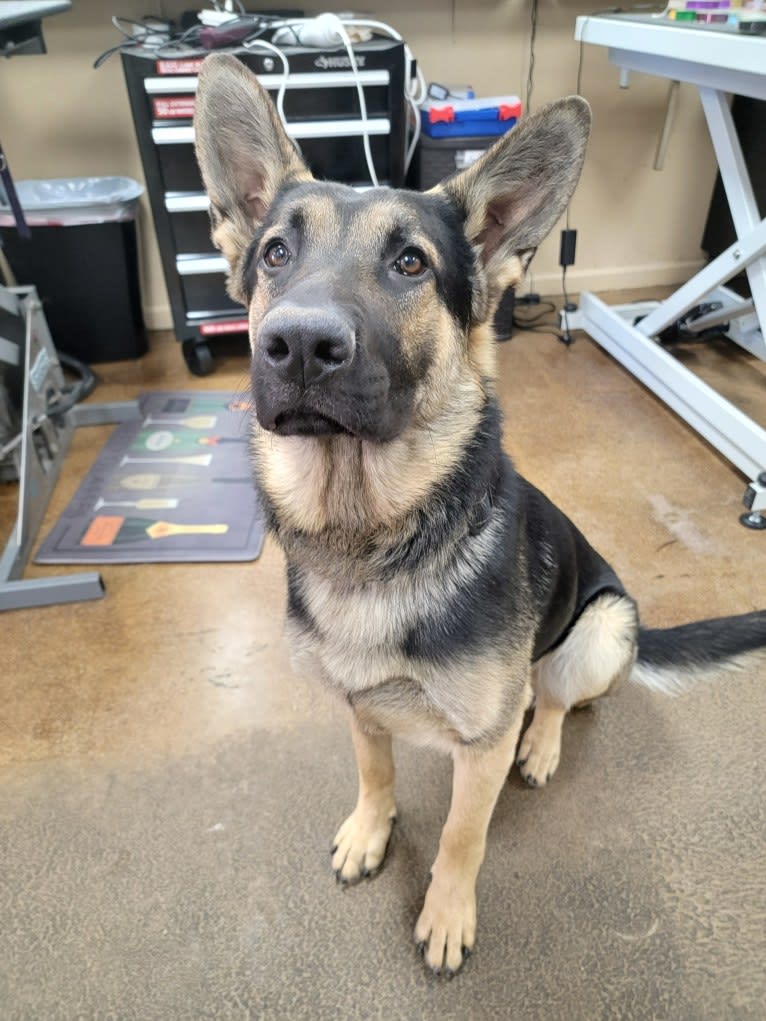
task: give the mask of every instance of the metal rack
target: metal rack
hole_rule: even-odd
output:
[[[104,593],[104,585],[98,572],[83,572],[55,577],[48,576],[23,580],[22,575],[76,428],[82,425],[113,424],[138,415],[138,404],[134,401],[74,406],[65,410],[60,401],[66,389],[64,378],[35,287],[0,288],[0,368],[14,374],[19,380],[16,397],[21,407],[18,440],[6,445],[4,456],[12,459],[19,479],[18,508],[16,522],[0,559],[0,611],[101,598]]]

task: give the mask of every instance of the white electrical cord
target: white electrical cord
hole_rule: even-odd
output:
[[[427,97],[427,87],[423,73],[418,66],[414,85],[417,92],[413,91],[411,69],[414,62],[414,57],[409,47],[398,32],[386,24],[375,20],[347,18],[342,21],[347,26],[364,28],[378,32],[403,43],[407,63],[405,70],[405,96],[413,115],[413,134],[405,158],[405,173],[408,171],[421,133],[421,121],[420,106]]]
[[[378,187],[379,183],[371,149],[368,112],[357,62],[347,27],[368,29],[403,43],[406,58],[405,77],[405,97],[413,116],[412,135],[405,156],[405,175],[409,168],[421,133],[420,104],[426,99],[427,87],[422,71],[418,67],[413,88],[411,69],[414,62],[413,54],[399,33],[388,25],[379,21],[353,18],[342,18],[330,12],[325,12],[315,18],[288,20],[272,24],[273,28],[291,30],[297,45],[305,44],[300,30],[302,26],[310,29],[313,37],[315,30],[326,35],[324,44],[331,45],[336,41],[330,41],[330,34],[334,33],[346,50],[358,95],[363,144],[368,172],[373,186]],[[278,113],[285,128],[289,133],[289,127],[284,112],[284,96],[290,71],[286,54],[276,46],[263,40],[256,39],[243,43],[247,49],[263,48],[275,53],[282,60],[283,76],[276,102]]]
[[[346,50],[358,95],[364,152],[369,176],[373,186],[378,187],[379,183],[371,150],[369,127],[369,121],[363,87],[359,77],[359,71],[351,40],[341,20],[337,15],[327,12],[310,19],[287,20],[279,23],[274,27],[290,30],[298,45],[315,45],[334,46],[339,39]],[[278,32],[273,38],[279,38]]]
[[[259,39],[253,39],[255,40],[245,41],[243,45],[247,50],[259,48],[274,54],[278,57],[282,64],[283,74],[276,99],[276,105],[277,111],[285,131],[289,133],[289,128],[284,109],[284,102],[285,94],[290,73],[289,63],[286,56],[282,50],[268,41]],[[298,148],[297,143],[293,139],[293,144]]]
[[[363,132],[362,137],[369,176],[374,187],[380,187],[372,154],[369,131],[369,122],[363,86],[359,77],[359,71],[352,43],[344,24],[337,15],[327,13],[322,15],[322,18],[332,25],[342,41],[349,59],[358,95]]]

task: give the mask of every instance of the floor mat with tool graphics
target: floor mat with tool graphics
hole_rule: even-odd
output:
[[[249,464],[249,402],[234,394],[213,391],[144,393],[138,397],[140,415],[116,428],[54,528],[42,544],[35,558],[38,563],[71,563],[228,561],[253,560],[259,555],[263,540],[263,527]]]

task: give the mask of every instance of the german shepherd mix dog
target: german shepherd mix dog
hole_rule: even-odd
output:
[[[766,611],[660,631],[639,629],[636,607],[613,570],[548,498],[517,474],[501,447],[501,422],[494,390],[493,314],[505,289],[519,283],[536,249],[568,204],[583,163],[590,122],[589,106],[577,96],[557,102],[519,123],[470,168],[424,194],[380,188],[364,192],[314,180],[280,125],[273,103],[250,72],[232,56],[214,54],[205,61],[199,79],[195,122],[198,159],[211,202],[213,241],[230,262],[229,293],[249,307],[256,476],[271,531],[284,550],[287,564],[288,622],[292,652],[348,703],[359,774],[358,802],[334,838],[332,866],[343,884],[373,875],[383,862],[396,813],[391,735],[400,735],[450,751],[454,766],[452,800],[414,936],[433,971],[454,974],[475,942],[475,887],[492,810],[516,754],[523,778],[534,787],[545,785],[558,766],[562,723],[569,709],[600,697],[627,676],[667,692],[683,686],[684,678],[766,647]],[[534,698],[534,717],[518,745],[523,715]]]

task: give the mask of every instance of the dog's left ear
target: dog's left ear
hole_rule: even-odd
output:
[[[482,261],[498,273],[502,264],[516,255],[525,269],[535,251],[567,206],[581,173],[591,122],[590,106],[581,97],[573,96],[553,103],[520,122],[468,169],[438,186],[449,194],[465,215],[465,228],[469,240],[479,247]]]
[[[211,204],[212,240],[230,263],[229,292],[236,300],[244,300],[239,273],[239,263],[278,189],[288,178],[311,180],[312,176],[282,127],[274,104],[255,76],[234,55],[214,54],[204,60],[199,74],[194,121],[196,155]]]

